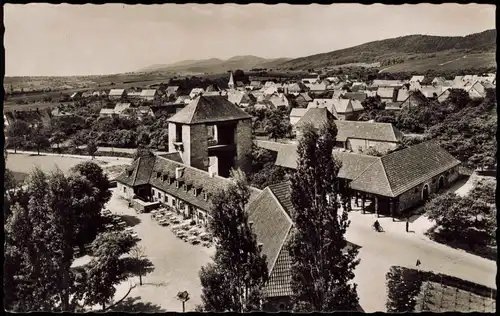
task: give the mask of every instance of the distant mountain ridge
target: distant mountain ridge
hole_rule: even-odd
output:
[[[214,58],[199,60],[187,60],[169,64],[158,64],[150,66],[140,70],[141,72],[156,71],[188,72],[201,73],[211,73],[224,72],[230,70],[241,69],[245,70],[253,68],[273,68],[273,67],[291,59],[288,58],[280,58],[270,59],[249,55],[242,55],[240,56],[235,56],[225,60]]]
[[[459,59],[468,57],[467,66],[472,68],[489,67],[496,66],[495,54],[496,48],[496,28],[464,36],[446,36],[412,35],[370,42],[352,47],[329,52],[294,59],[288,58],[267,59],[250,55],[235,56],[225,60],[214,58],[202,60],[187,60],[165,65],[154,65],[143,69],[140,71],[167,71],[183,73],[219,73],[237,69],[247,70],[253,68],[263,68],[283,70],[304,70],[338,66],[339,65],[366,63],[380,63],[380,67],[386,70],[392,69],[400,71],[404,69],[423,71],[440,67],[457,68],[463,67],[463,63]]]
[[[442,36],[416,35],[412,35],[376,41],[371,42],[348,48],[320,54],[290,60],[278,65],[282,69],[301,69],[318,68],[351,63],[363,63],[379,62],[383,65],[389,65],[394,61],[399,62],[416,59],[433,58],[440,54],[455,54],[459,52],[465,54],[494,52],[496,48],[496,29],[491,29],[486,31],[465,36],[448,37]]]

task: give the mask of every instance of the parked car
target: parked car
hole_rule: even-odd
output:
[[[181,230],[182,231],[178,231],[176,234],[177,237],[183,239],[187,238],[188,236],[186,232]]]
[[[206,241],[212,241],[212,236],[208,233],[204,232],[206,233],[203,233],[198,236],[201,240]]]
[[[163,219],[159,221],[159,224],[162,226],[168,226],[169,224],[168,220],[164,219]]]

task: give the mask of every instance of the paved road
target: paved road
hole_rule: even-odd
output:
[[[414,268],[417,258],[422,262],[421,269],[439,272],[484,285],[496,289],[496,262],[492,261],[436,243],[419,234],[405,232],[405,222],[394,222],[389,218],[378,219],[386,232],[380,233],[375,232],[371,227],[375,219],[374,214],[362,214],[358,211],[352,211],[350,217],[352,223],[347,232],[346,237],[349,241],[361,246],[359,254],[361,261],[355,272],[355,281],[358,285],[358,294],[360,298],[360,304],[366,312],[385,311],[386,294],[385,275],[389,270],[390,266],[396,265]]]
[[[143,303],[151,303],[159,306],[168,311],[182,312],[182,306],[175,296],[180,291],[187,290],[191,298],[186,305],[186,311],[194,310],[195,306],[201,303],[201,286],[198,275],[200,268],[211,260],[210,258],[214,251],[213,247],[208,249],[199,245],[192,245],[175,237],[169,227],[162,227],[150,218],[150,214],[138,214],[132,209],[127,207],[127,202],[113,193],[112,198],[106,207],[116,214],[128,215],[130,222],[141,222],[133,227],[141,239],[140,244],[146,248],[147,256],[155,267],[154,271],[143,278],[144,284],[135,288],[129,296],[134,297],[140,296]],[[139,285],[138,277],[133,280]]]

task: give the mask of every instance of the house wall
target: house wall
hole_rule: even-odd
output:
[[[294,116],[290,116],[290,121],[291,125],[295,125],[301,118],[302,117]]]
[[[365,151],[371,147],[375,148],[378,151],[383,153],[396,148],[397,147],[397,143],[381,141],[370,140],[349,138],[347,141],[347,149],[351,150],[356,153],[361,153]]]
[[[168,143],[169,152],[175,152],[175,148],[173,143],[175,142],[176,135],[176,124],[174,123],[168,123],[168,133],[169,145]]]
[[[134,192],[133,188],[122,183],[118,182],[117,183],[117,191],[120,196],[126,199],[132,199],[134,195]]]
[[[152,186],[151,193],[154,201],[158,201],[165,205],[169,206],[177,210],[184,215],[188,216],[188,209],[189,203],[183,201],[174,196],[169,194],[158,188]],[[205,210],[199,208],[191,205],[193,211],[193,215],[191,218],[197,222],[203,225],[207,225],[210,217]]]
[[[247,174],[251,171],[251,165],[252,161],[251,156],[252,144],[252,134],[251,119],[247,119],[238,121],[235,132],[235,136],[234,139],[236,144],[236,148],[235,167],[239,168]]]
[[[429,195],[438,192],[438,187],[439,179],[442,175],[444,179],[444,188],[450,187],[459,177],[459,166],[453,168],[435,176],[423,182],[409,190],[405,192],[399,196],[399,211],[401,212],[407,209],[418,205],[423,202],[422,197],[422,192],[424,185],[428,185],[429,189]]]

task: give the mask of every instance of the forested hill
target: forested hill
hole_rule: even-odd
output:
[[[447,37],[442,36],[412,35],[389,39],[371,42],[345,49],[290,60],[279,65],[281,69],[303,69],[318,68],[351,63],[367,63],[380,62],[382,66],[418,59],[435,58],[447,55],[453,57],[459,54],[463,55],[467,54],[494,53],[496,48],[496,29],[492,29],[486,31],[465,36]]]

